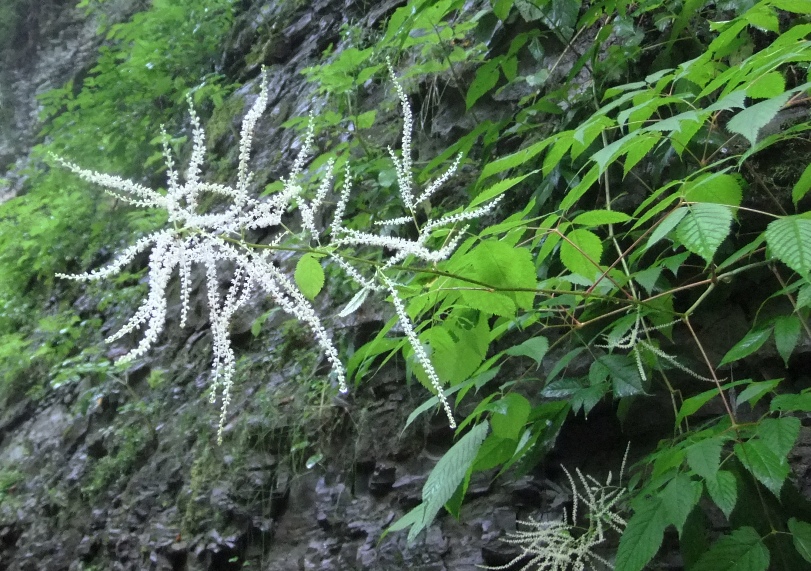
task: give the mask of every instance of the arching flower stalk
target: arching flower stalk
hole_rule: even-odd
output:
[[[181,310],[180,323],[185,326],[191,295],[191,274],[193,265],[204,269],[213,346],[211,399],[222,396],[218,438],[221,442],[231,396],[236,361],[228,329],[235,312],[245,305],[257,291],[265,294],[289,314],[306,324],[329,362],[342,392],[347,390],[345,371],[327,329],[296,281],[288,275],[276,257],[274,248],[283,242],[304,249],[315,248],[342,269],[362,290],[358,293],[388,292],[416,357],[436,391],[452,427],[456,427],[451,409],[442,391],[442,385],[411,323],[392,277],[387,274],[410,258],[432,263],[446,259],[454,251],[466,228],[446,230],[478,217],[493,209],[497,200],[478,208],[430,220],[419,226],[416,240],[346,228],[343,219],[352,187],[348,168],[329,227],[320,228],[318,223],[333,181],[334,162],[327,163],[325,175],[310,201],[304,195],[303,170],[313,147],[314,131],[311,119],[304,143],[280,191],[264,199],[249,195],[253,174],[248,166],[254,130],[268,103],[268,80],[263,72],[259,95],[242,122],[236,183],[232,186],[204,182],[201,178],[205,152],[205,132],[189,98],[188,102],[192,128],[192,151],[182,184],[168,143],[162,146],[168,173],[166,191],[153,190],[123,178],[91,171],[55,156],[54,160],[86,181],[97,184],[118,199],[138,207],[160,208],[168,212],[168,226],[140,239],[103,268],[76,275],[58,274],[63,278],[84,281],[100,280],[117,274],[139,254],[151,248],[149,259],[149,293],[131,319],[106,341],[113,342],[141,327],[145,328],[140,342],[119,360],[127,363],[142,356],[154,345],[165,326],[167,309],[167,289],[176,269],[180,279]],[[403,108],[404,122],[401,157],[389,149],[397,172],[399,194],[408,215],[379,223],[391,228],[416,221],[415,208],[434,194],[454,173],[462,159],[458,156],[450,168],[414,199],[410,142],[412,126],[410,107],[404,92],[388,66]],[[395,254],[368,276],[350,262],[366,249],[391,249]],[[243,241],[244,231],[254,229],[279,232],[270,247],[261,248]],[[302,231],[293,236],[281,220],[293,206],[300,210]],[[201,196],[210,192],[227,200],[227,206],[213,211],[201,211]],[[446,229],[444,245],[432,250],[435,230]],[[219,295],[222,283],[228,284],[226,296]]]

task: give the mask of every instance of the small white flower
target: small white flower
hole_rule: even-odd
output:
[[[106,267],[77,275],[58,274],[64,278],[86,281],[103,279],[115,275],[151,246],[149,265],[149,291],[138,310],[122,328],[108,339],[110,343],[142,327],[145,331],[138,344],[121,359],[128,362],[144,355],[156,342],[165,325],[167,309],[167,289],[176,269],[180,279],[180,325],[185,326],[189,310],[193,267],[204,269],[212,344],[211,400],[220,395],[222,400],[218,437],[221,442],[237,364],[228,327],[236,311],[247,304],[252,294],[261,290],[286,312],[307,325],[331,366],[342,392],[347,391],[346,374],[330,336],[312,304],[274,258],[275,249],[285,249],[284,238],[299,239],[297,248],[307,249],[313,240],[320,250],[366,292],[388,292],[409,343],[437,394],[452,427],[456,427],[451,408],[443,393],[442,384],[417,335],[393,279],[385,273],[410,258],[433,264],[450,257],[468,227],[454,227],[489,212],[498,201],[467,211],[428,220],[419,229],[416,240],[346,228],[343,222],[351,189],[351,176],[348,167],[329,228],[319,227],[333,179],[334,161],[330,159],[312,200],[308,200],[302,173],[314,145],[314,124],[311,118],[304,142],[280,191],[263,200],[248,195],[253,175],[249,168],[251,144],[256,125],[268,102],[268,83],[263,73],[259,95],[242,122],[236,185],[232,186],[202,182],[206,135],[189,97],[188,102],[192,128],[192,151],[182,184],[164,131],[163,152],[167,169],[167,189],[164,194],[120,177],[89,171],[55,156],[56,161],[86,181],[100,185],[110,194],[134,206],[166,209],[170,226],[142,238],[122,252]],[[388,67],[403,109],[404,124],[400,157],[389,149],[397,174],[399,195],[407,214],[381,223],[394,229],[417,220],[414,209],[437,192],[457,170],[462,156],[457,157],[451,167],[414,199],[411,154],[412,114],[405,93]],[[392,250],[394,254],[368,278],[354,264],[366,248]],[[246,230],[261,229],[278,232],[266,250],[244,243],[240,237]],[[303,232],[293,237],[281,219],[294,206],[301,214]],[[228,204],[217,211],[200,211],[201,197],[208,192],[225,199]],[[440,248],[433,248],[434,232],[442,228],[445,234]],[[377,253],[368,258],[374,267]],[[225,285],[227,289],[223,297],[220,290]]]

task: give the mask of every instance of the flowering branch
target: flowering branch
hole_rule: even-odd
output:
[[[125,363],[141,357],[155,344],[166,323],[167,288],[176,269],[180,278],[181,306],[180,324],[184,327],[189,308],[192,265],[204,269],[213,346],[211,397],[213,403],[219,393],[222,399],[218,435],[221,443],[235,372],[235,357],[228,327],[236,311],[247,304],[253,294],[261,291],[285,311],[307,325],[331,366],[342,393],[347,391],[345,371],[331,338],[313,306],[294,279],[289,278],[274,255],[278,250],[305,249],[313,240],[361,289],[361,293],[388,292],[408,341],[437,394],[452,427],[456,426],[450,405],[443,394],[442,383],[416,333],[390,272],[411,258],[434,264],[451,256],[468,226],[454,227],[491,211],[498,200],[471,210],[427,220],[419,229],[415,240],[347,228],[343,221],[351,191],[351,179],[348,168],[329,227],[321,228],[315,223],[324,207],[333,179],[334,161],[327,163],[325,176],[310,201],[305,197],[302,172],[313,147],[314,131],[312,119],[303,144],[280,191],[264,200],[248,194],[254,176],[248,166],[254,130],[268,103],[268,80],[263,72],[259,95],[242,122],[236,183],[233,187],[201,181],[205,149],[205,132],[189,98],[193,144],[184,184],[175,168],[175,160],[164,137],[163,152],[167,168],[168,189],[163,193],[122,178],[91,171],[55,156],[54,160],[86,181],[102,186],[108,193],[132,205],[167,210],[170,227],[153,232],[123,251],[108,266],[78,275],[58,274],[63,278],[81,281],[101,280],[117,274],[139,254],[151,248],[149,260],[149,292],[138,310],[120,330],[107,339],[109,343],[143,327],[145,332],[135,348],[119,359]],[[411,156],[412,113],[406,97],[389,64],[390,73],[402,106],[404,120],[401,156],[389,149],[397,174],[399,194],[408,216],[379,222],[389,230],[416,221],[415,208],[430,197],[454,174],[462,158],[458,156],[450,168],[414,198]],[[368,278],[351,263],[359,259],[357,252],[369,247],[391,249],[395,253]],[[280,231],[269,248],[252,246],[243,240],[244,231],[254,229]],[[223,210],[201,211],[200,196],[211,192],[229,201]],[[302,231],[294,236],[282,223],[282,217],[294,206],[301,213]],[[431,248],[435,230],[451,227],[441,248]],[[284,239],[297,240],[301,248],[283,246]],[[220,296],[221,281],[229,285],[225,297]]]

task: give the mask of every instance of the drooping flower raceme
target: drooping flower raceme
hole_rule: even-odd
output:
[[[273,256],[283,240],[287,250],[291,241],[304,250],[315,244],[326,259],[337,264],[362,290],[358,293],[388,292],[413,352],[437,393],[452,427],[456,425],[439,379],[400,298],[392,275],[398,265],[411,258],[433,263],[446,259],[454,250],[467,226],[446,234],[444,246],[431,249],[434,231],[474,219],[491,210],[497,201],[475,209],[430,220],[418,227],[417,239],[410,240],[386,234],[349,229],[342,222],[352,187],[348,168],[329,227],[321,228],[316,224],[332,185],[334,162],[326,164],[326,174],[310,200],[305,197],[302,171],[313,147],[314,135],[312,120],[301,149],[280,191],[264,199],[249,195],[253,174],[249,168],[250,151],[255,127],[268,102],[268,81],[263,73],[259,95],[242,123],[236,184],[229,186],[204,182],[201,178],[205,151],[205,133],[189,97],[193,142],[191,155],[182,185],[168,144],[164,141],[163,150],[168,173],[167,189],[159,192],[116,176],[91,171],[54,156],[57,162],[87,181],[101,186],[111,195],[134,206],[159,208],[167,211],[169,227],[151,233],[124,250],[107,266],[79,275],[58,275],[63,278],[84,281],[98,280],[115,275],[149,248],[149,291],[138,310],[121,329],[106,340],[111,343],[141,327],[145,330],[138,344],[120,359],[126,363],[142,356],[155,344],[166,323],[167,289],[176,270],[180,280],[181,309],[180,324],[184,327],[189,309],[193,266],[204,271],[213,347],[211,400],[222,397],[218,436],[220,442],[230,401],[236,361],[228,329],[233,315],[257,293],[263,292],[286,312],[307,325],[330,364],[342,393],[347,390],[345,371],[329,333],[308,298]],[[405,93],[389,68],[405,115],[401,156],[389,149],[397,173],[399,193],[408,216],[379,222],[390,229],[416,221],[415,208],[434,194],[454,173],[462,157],[415,198],[413,187],[410,140],[412,127],[411,112]],[[357,264],[357,250],[387,248],[395,253],[382,265],[369,264],[376,269],[368,275],[349,262],[350,257]],[[257,229],[279,232],[269,247],[260,248],[241,239],[245,231]],[[298,208],[302,222],[302,232],[293,236],[281,220],[291,208]],[[226,207],[210,211],[202,210],[200,197],[211,192],[227,201]],[[221,284],[228,284],[225,296],[221,295]]]

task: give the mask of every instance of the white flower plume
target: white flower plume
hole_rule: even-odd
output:
[[[352,188],[348,168],[329,227],[321,228],[318,222],[333,181],[334,161],[328,161],[322,181],[308,201],[302,174],[314,144],[314,130],[312,118],[303,145],[280,191],[263,200],[249,195],[253,176],[249,166],[251,146],[256,125],[268,103],[268,83],[263,71],[259,95],[242,122],[236,183],[232,186],[203,182],[202,175],[205,152],[205,132],[189,98],[188,102],[192,129],[192,151],[183,183],[164,135],[163,152],[167,169],[167,189],[159,192],[116,176],[91,171],[55,156],[56,162],[119,199],[135,206],[167,210],[169,227],[151,233],[124,250],[107,266],[77,275],[58,274],[63,278],[84,281],[100,280],[115,275],[134,260],[137,255],[151,248],[149,259],[149,291],[138,310],[120,330],[107,339],[109,343],[143,327],[142,339],[120,361],[129,362],[144,355],[156,342],[167,322],[167,289],[176,269],[179,276],[181,303],[180,325],[184,327],[189,309],[193,266],[204,270],[213,346],[211,398],[222,397],[218,436],[221,442],[231,396],[236,360],[230,338],[229,326],[234,315],[256,292],[263,292],[286,312],[306,324],[330,364],[342,392],[347,390],[345,371],[329,333],[307,297],[274,256],[281,241],[287,238],[302,250],[311,250],[311,242],[366,292],[386,292],[392,297],[394,308],[415,355],[437,393],[452,427],[456,426],[440,380],[406,312],[391,273],[410,257],[431,264],[448,258],[468,227],[454,228],[491,210],[497,201],[475,209],[428,220],[418,228],[418,236],[414,240],[350,229],[342,222]],[[407,215],[384,223],[388,229],[416,221],[415,208],[434,194],[454,173],[462,159],[459,155],[450,168],[414,199],[411,157],[411,110],[404,92],[388,66],[403,108],[404,124],[401,157],[389,149],[397,172],[399,193]],[[367,247],[389,249],[395,252],[368,277],[348,260],[358,261],[358,252]],[[279,231],[269,248],[248,244],[242,238],[245,231],[258,229]],[[292,207],[299,208],[303,231],[293,236],[281,220]],[[227,203],[223,208],[201,211],[201,196],[207,193],[215,194]],[[444,244],[432,249],[435,230],[445,228]]]

